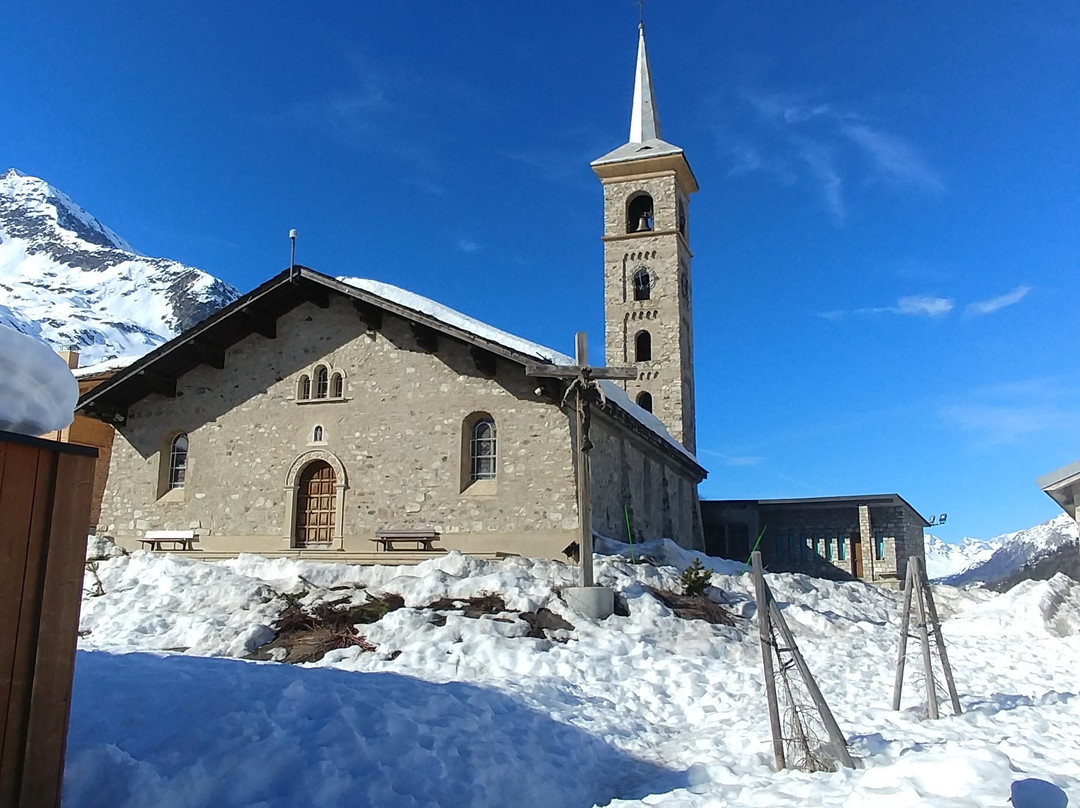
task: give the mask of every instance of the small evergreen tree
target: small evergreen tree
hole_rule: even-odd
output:
[[[695,559],[692,564],[686,567],[681,578],[681,584],[685,596],[703,596],[711,578],[711,570],[704,568],[699,558]]]

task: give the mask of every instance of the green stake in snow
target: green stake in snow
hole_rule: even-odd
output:
[[[628,505],[624,504],[624,511],[630,548],[631,559],[632,563],[636,563],[636,560],[633,547],[633,540],[628,510]]]
[[[741,573],[745,573],[751,564],[751,560],[755,551],[757,551],[762,538],[767,528],[767,525],[763,525],[760,532]]]

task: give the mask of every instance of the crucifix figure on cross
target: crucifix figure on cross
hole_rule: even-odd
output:
[[[575,405],[577,429],[576,433],[578,450],[575,454],[578,508],[580,525],[579,553],[580,587],[594,587],[591,503],[591,475],[588,455],[593,445],[590,438],[591,405],[601,398],[596,381],[600,379],[636,379],[637,371],[633,368],[590,367],[588,363],[587,338],[585,332],[577,332],[575,339],[575,365],[530,364],[526,368],[526,375],[539,377],[560,378],[569,380],[563,402],[565,407],[572,395]]]

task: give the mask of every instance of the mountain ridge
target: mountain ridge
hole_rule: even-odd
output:
[[[1003,534],[990,540],[966,539],[957,544],[950,544],[931,534],[926,536],[926,563],[928,576],[937,583],[961,586],[977,584],[990,585],[1007,578],[1015,578],[1023,569],[1036,567],[1043,559],[1071,548],[1077,553],[1080,543],[1080,530],[1072,518],[1063,513],[1044,523],[1022,530]]]
[[[171,259],[147,257],[65,194],[44,180],[11,168],[0,175],[0,291],[5,295],[0,307],[0,323],[47,343],[56,350],[77,347],[85,364],[94,364],[122,357],[135,357],[146,353],[239,297],[240,291],[206,272]]]

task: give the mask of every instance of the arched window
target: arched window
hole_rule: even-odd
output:
[[[651,413],[653,410],[653,400],[651,394],[647,392],[641,392],[636,399],[636,404]]]
[[[679,231],[685,238],[686,234],[686,218],[685,203],[680,197],[677,204],[678,228]]]
[[[329,384],[328,371],[325,366],[319,366],[315,372],[315,398],[323,399],[327,397]]]
[[[643,193],[635,196],[630,200],[627,209],[627,233],[646,231],[654,230],[653,209],[653,199],[647,194]]]
[[[300,377],[297,395],[298,400],[307,400],[311,398],[311,379],[306,373]]]
[[[651,361],[651,334],[647,331],[640,331],[635,338],[635,362]]]
[[[470,468],[470,478],[473,481],[479,480],[496,479],[496,426],[494,420],[489,417],[482,417],[473,424],[469,446]]]
[[[168,490],[183,488],[185,483],[188,451],[188,438],[186,434],[182,433],[175,436],[171,443],[170,450],[168,485]]]
[[[323,442],[324,438],[324,431],[322,425],[318,425],[314,427],[312,439],[315,443]]]
[[[341,373],[336,372],[331,376],[330,389],[330,396],[334,398],[341,398],[343,395],[343,378]]]
[[[633,275],[633,299],[636,301],[649,300],[651,295],[651,277],[648,269],[640,269]]]

